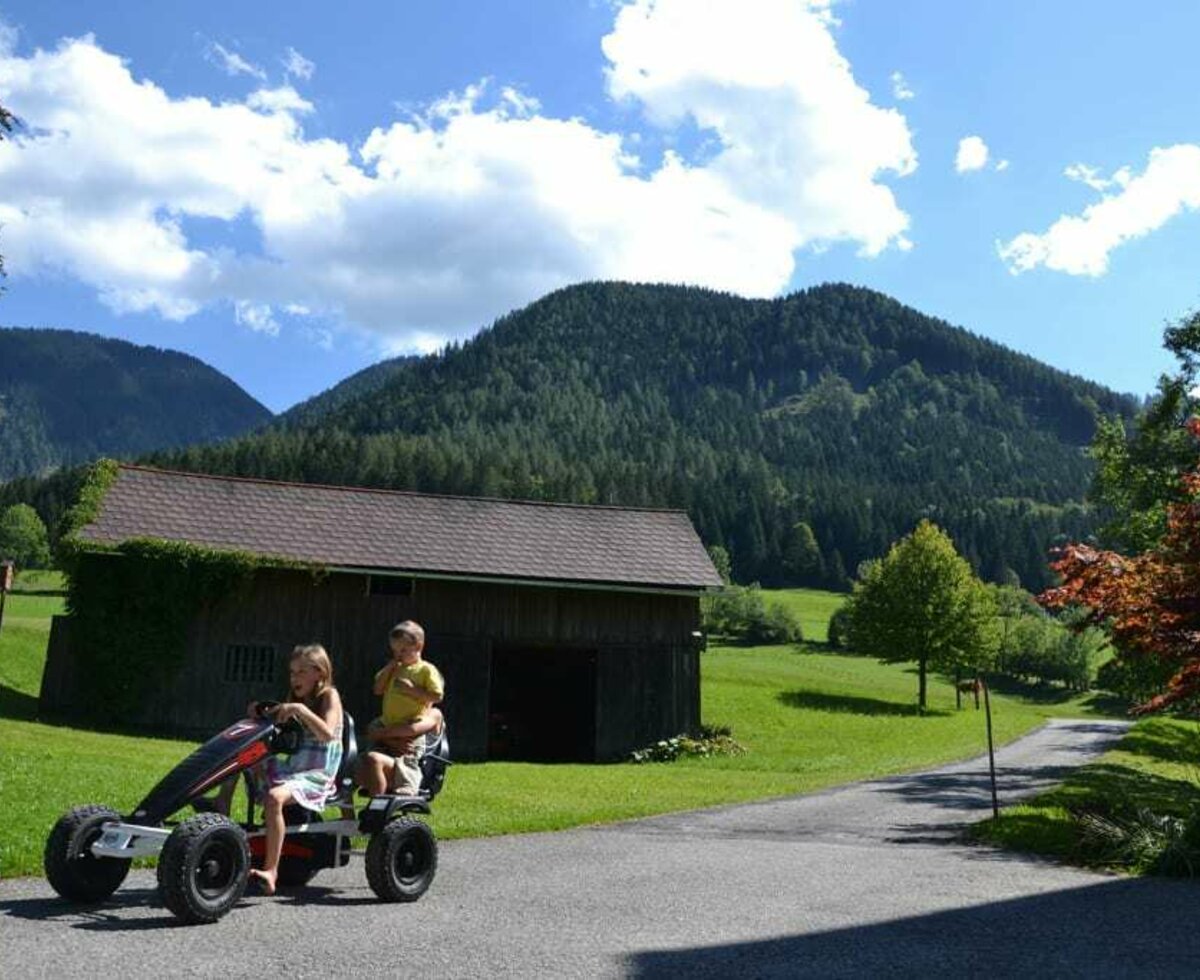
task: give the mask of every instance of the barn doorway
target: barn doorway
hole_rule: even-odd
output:
[[[493,646],[489,707],[488,758],[518,761],[566,762],[595,761],[596,697],[596,651],[511,644]]]

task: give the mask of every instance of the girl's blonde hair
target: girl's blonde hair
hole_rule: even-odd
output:
[[[310,700],[315,703],[327,690],[333,686],[333,669],[331,659],[322,644],[306,644],[295,646],[289,659],[289,663],[302,658],[308,665],[317,668],[320,678],[312,693]]]

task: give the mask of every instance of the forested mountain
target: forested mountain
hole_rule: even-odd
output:
[[[819,287],[776,300],[754,301],[694,288],[598,283],[565,288],[503,319],[470,341],[429,357],[402,363],[382,386],[225,444],[153,455],[158,465],[245,475],[445,492],[687,508],[705,542],[729,548],[738,580],[844,585],[861,560],[878,555],[926,515],[944,527],[982,575],[1037,587],[1046,583],[1045,552],[1057,535],[1085,536],[1095,521],[1081,502],[1092,470],[1085,452],[1097,413],[1132,415],[1136,402],[919,313],[871,290],[839,285]]]
[[[0,328],[0,481],[24,474],[38,474],[105,455],[128,457],[156,449],[217,440],[244,433],[271,418],[271,413],[228,378],[192,356],[66,330]]]
[[[983,576],[1036,588],[1048,583],[1045,552],[1057,536],[1085,537],[1097,522],[1082,502],[1092,469],[1086,453],[1096,414],[1133,415],[1137,402],[909,309],[881,294],[847,285],[822,286],[776,300],[753,301],[694,288],[598,283],[566,288],[508,316],[470,341],[433,356],[384,362],[286,414],[265,430],[226,442],[142,457],[156,465],[270,478],[524,498],[680,507],[689,511],[704,541],[730,549],[736,579],[844,586],[862,560],[876,556],[927,515],[948,531]],[[78,473],[65,472],[48,481],[19,480],[0,489],[0,505],[28,499],[53,523],[76,489]]]
[[[382,387],[395,376],[408,368],[411,363],[421,359],[416,355],[407,355],[386,360],[359,371],[325,391],[290,408],[280,415],[278,420],[282,425],[296,427],[312,424],[351,401],[368,395]]]

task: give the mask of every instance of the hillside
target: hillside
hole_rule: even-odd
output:
[[[271,419],[271,413],[225,376],[192,356],[66,330],[0,328],[0,481],[23,475],[36,475],[103,456],[133,457],[151,450],[215,441],[243,433]]]
[[[706,543],[728,547],[738,580],[844,586],[860,561],[878,555],[924,515],[944,526],[983,575],[1038,587],[1046,583],[1045,552],[1056,537],[1086,535],[1095,521],[1081,502],[1092,470],[1085,452],[1097,412],[1131,415],[1135,401],[914,311],[871,290],[839,285],[818,287],[777,300],[754,301],[694,288],[597,283],[562,289],[502,319],[468,343],[399,366],[382,386],[240,440],[149,457],[159,465],[266,477],[473,494],[687,508]]]
[[[293,406],[282,413],[277,420],[281,425],[289,427],[301,427],[314,424],[351,401],[368,396],[385,385],[398,374],[408,369],[411,364],[421,358],[416,355],[407,355],[386,360],[359,371],[323,392]]]

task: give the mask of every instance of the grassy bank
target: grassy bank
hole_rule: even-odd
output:
[[[1135,872],[1147,870],[1129,855],[1114,855],[1086,840],[1076,814],[1089,813],[1122,819],[1144,809],[1161,816],[1186,817],[1200,805],[1200,725],[1196,721],[1167,718],[1141,719],[1115,748],[1093,764],[1077,769],[1059,786],[1025,804],[1008,808],[997,818],[976,825],[971,831],[976,838],[1016,850],[1055,857],[1082,865],[1109,867]]]
[[[842,606],[848,597],[847,594],[813,589],[798,588],[796,589],[763,589],[763,596],[768,603],[779,602],[796,614],[800,621],[803,635],[807,642],[826,643],[829,618]]]
[[[686,759],[671,764],[551,765],[508,763],[459,764],[452,768],[432,823],[445,838],[552,829],[813,790],[856,779],[923,767],[985,751],[983,712],[955,710],[952,686],[935,678],[930,686],[930,710],[923,717],[915,712],[916,676],[910,669],[860,658],[773,647],[716,647],[702,656],[702,711],[705,722],[728,725],[749,753],[737,758]],[[191,747],[187,743],[72,730],[38,723],[27,709],[34,703],[47,624],[27,614],[27,634],[0,634],[0,681],[24,709],[0,718],[0,805],[11,818],[0,823],[0,875],[40,874],[40,852],[47,829],[61,812],[77,803],[96,801],[127,809]],[[1012,739],[1055,715],[1079,716],[1104,710],[1096,700],[1014,688],[994,699],[997,738]],[[841,601],[841,597],[798,590],[793,599],[813,621]]]

